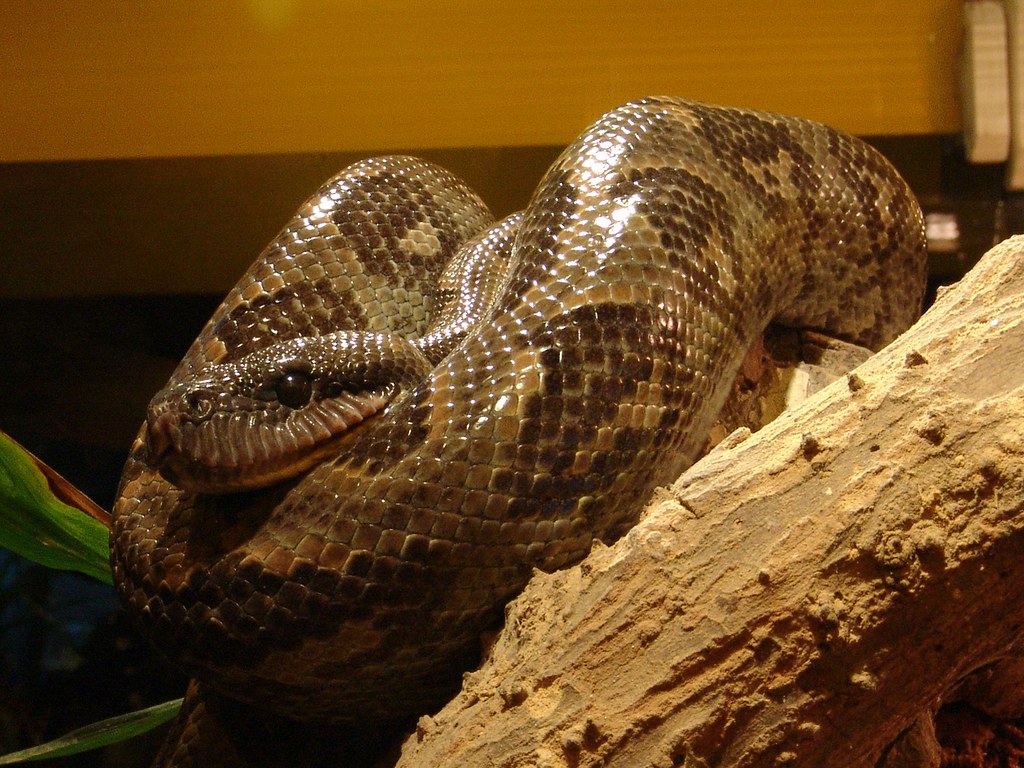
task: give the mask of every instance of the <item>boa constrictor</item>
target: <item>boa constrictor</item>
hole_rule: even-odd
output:
[[[553,570],[582,560],[595,540],[612,540],[633,524],[654,487],[672,480],[694,458],[748,348],[771,321],[814,328],[878,349],[916,318],[924,295],[925,243],[920,211],[906,184],[878,153],[859,140],[802,119],[653,97],[608,112],[568,147],[546,174],[525,211],[495,224],[480,199],[452,174],[421,160],[392,156],[358,163],[331,180],[305,203],[229,294],[150,407],[149,419],[127,463],[112,526],[112,564],[121,597],[150,641],[209,689],[291,719],[341,722],[395,719],[431,710],[453,693],[484,628],[493,626],[534,569]]]

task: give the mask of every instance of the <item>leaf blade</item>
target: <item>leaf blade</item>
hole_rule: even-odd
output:
[[[75,730],[59,738],[41,745],[0,756],[0,765],[10,765],[25,762],[71,755],[123,741],[155,728],[173,718],[179,710],[183,700],[177,699],[143,709],[106,719]]]
[[[5,434],[0,431],[0,545],[22,556],[51,568],[79,571],[106,583],[112,584],[109,562],[109,532],[106,526],[81,511],[63,502],[54,495],[46,478],[31,455]]]

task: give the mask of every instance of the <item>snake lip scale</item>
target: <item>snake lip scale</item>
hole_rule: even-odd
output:
[[[906,184],[880,154],[856,138],[799,118],[658,96],[633,102],[599,117],[550,167],[523,213],[496,222],[478,196],[450,172],[418,159],[391,155],[354,164],[316,190],[232,289],[154,402],[124,470],[111,528],[112,567],[122,600],[150,642],[199,680],[198,694],[230,697],[289,719],[347,723],[405,718],[435,709],[457,690],[461,672],[474,662],[479,632],[493,625],[536,568],[549,571],[581,561],[595,539],[611,541],[632,526],[654,487],[672,480],[697,455],[746,351],[770,321],[817,329],[876,349],[913,323],[922,305],[926,257],[921,211]],[[168,763],[190,749],[183,724]],[[182,716],[186,724],[203,708],[192,706]]]

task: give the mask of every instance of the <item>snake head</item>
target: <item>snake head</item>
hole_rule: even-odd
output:
[[[340,332],[319,337],[294,339],[268,347],[234,361],[209,365],[190,377],[172,383],[153,398],[148,409],[146,429],[149,461],[167,480],[185,490],[200,493],[230,493],[261,487],[289,479],[320,462],[351,429],[383,409],[398,392],[420,379],[430,368],[424,357],[400,336],[355,332]]]

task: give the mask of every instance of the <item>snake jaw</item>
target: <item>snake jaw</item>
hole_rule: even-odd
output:
[[[223,494],[263,487],[294,477],[323,460],[358,425],[383,409],[398,392],[409,388],[430,370],[429,360],[405,338],[393,334],[341,331],[322,336],[292,339],[229,362],[214,364],[173,382],[150,402],[147,424],[149,463],[167,480],[185,490],[198,493]]]
[[[429,361],[405,339],[391,334],[341,331],[323,336],[293,339],[227,362],[210,365],[193,374],[176,379],[153,399],[148,412],[147,433],[149,464],[167,480],[185,490],[196,493],[223,494],[263,487],[294,477],[323,460],[358,425],[384,408],[400,390],[408,388],[429,370]]]
[[[271,485],[292,478],[318,463],[359,425],[383,409],[392,400],[394,387],[383,387],[376,391],[352,393],[344,392],[331,397],[315,400],[301,408],[276,407],[274,424],[260,423],[261,415],[257,410],[218,411],[216,398],[174,395],[173,391],[153,403],[148,413],[146,434],[149,464],[171,483],[188,492],[211,494],[233,493]]]

